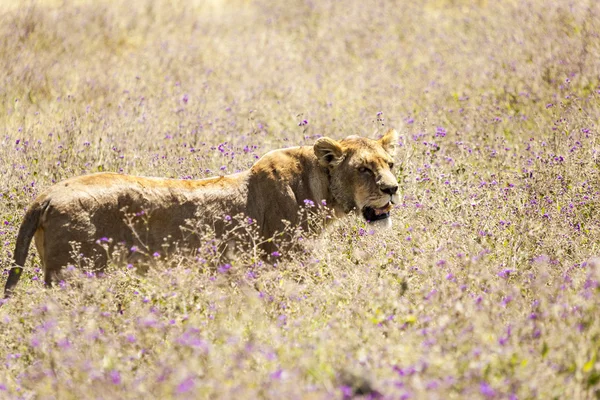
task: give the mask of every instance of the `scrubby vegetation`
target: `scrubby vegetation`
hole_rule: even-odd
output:
[[[404,201],[393,210],[394,229],[377,233],[355,216],[344,219],[275,265],[250,265],[246,256],[216,269],[203,259],[176,258],[168,267],[157,261],[144,276],[118,264],[101,279],[74,269],[67,280],[49,290],[44,289],[34,250],[15,296],[0,306],[0,398],[350,398],[354,396],[396,398],[596,398],[600,397],[599,242],[600,4],[595,1],[496,1],[436,0],[395,2],[329,1],[272,2],[260,0],[133,1],[43,0],[12,3],[0,3],[0,213],[1,267],[9,269],[16,233],[27,205],[45,186],[74,175],[102,171],[196,179],[246,169],[266,150],[295,145],[311,145],[321,134],[339,139],[351,134],[375,136],[389,126],[402,133],[397,172]]]

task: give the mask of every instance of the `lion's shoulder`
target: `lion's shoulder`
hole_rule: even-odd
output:
[[[280,181],[287,181],[294,180],[299,177],[315,179],[321,179],[322,177],[319,170],[316,157],[311,146],[298,146],[282,149],[274,150],[267,153],[262,157],[252,166],[251,171],[252,175],[259,175],[268,178]]]

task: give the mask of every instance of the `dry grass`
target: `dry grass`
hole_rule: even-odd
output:
[[[394,229],[374,235],[359,219],[347,218],[307,247],[307,252],[250,274],[241,259],[226,273],[213,270],[198,260],[179,259],[177,268],[153,268],[142,277],[119,265],[104,279],[91,278],[74,271],[70,280],[53,290],[43,289],[35,256],[14,298],[0,307],[0,398],[346,398],[379,394],[391,398],[599,398],[600,377],[599,256],[600,4],[595,1],[491,1],[435,0],[406,2],[316,1],[274,2],[245,0],[181,1],[25,1],[0,3],[0,196],[0,265],[9,267],[17,230],[27,204],[44,187],[70,176],[104,170],[148,175],[195,178],[245,169],[260,155],[273,148],[313,143],[317,136],[369,135],[386,125],[402,131],[399,177],[404,203],[394,210]]]

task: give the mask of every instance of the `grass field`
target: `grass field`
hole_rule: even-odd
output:
[[[5,281],[18,229],[28,203],[44,188],[67,177],[100,171],[183,178],[198,178],[244,170],[269,149],[312,144],[320,135],[340,139],[353,133],[374,137],[393,126],[401,135],[396,171],[403,201],[393,211],[393,229],[377,233],[357,217],[342,219],[300,251],[251,273],[242,254],[226,272],[198,259],[177,258],[173,269],[156,262],[144,276],[116,264],[105,278],[94,278],[75,270],[68,279],[50,290],[43,287],[39,261],[33,250],[15,296],[0,306],[0,398],[46,399],[253,398],[531,399],[600,399],[600,138],[600,3],[594,0],[520,0],[328,1],[204,0],[182,1],[0,0],[0,263]]]

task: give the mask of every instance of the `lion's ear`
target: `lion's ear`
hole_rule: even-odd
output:
[[[393,156],[396,152],[397,145],[399,140],[399,136],[398,132],[394,129],[390,129],[379,141],[381,145],[387,152]]]
[[[314,145],[314,152],[318,160],[320,165],[325,166],[334,166],[339,164],[343,159],[343,150],[338,142],[330,138],[326,137],[322,137],[317,140]]]

